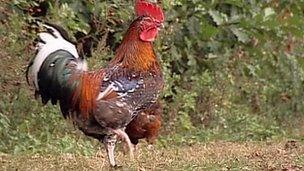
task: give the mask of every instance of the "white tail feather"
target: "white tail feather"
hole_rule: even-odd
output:
[[[36,49],[37,47],[38,52],[34,60],[31,71],[34,80],[34,84],[36,88],[36,90],[39,90],[38,81],[38,73],[43,63],[48,56],[52,53],[58,50],[65,50],[72,54],[76,59],[79,58],[75,45],[74,45],[70,42],[64,39],[61,35],[59,31],[58,31],[54,28],[48,25],[44,24],[43,26],[47,28],[52,30],[52,35],[51,33],[43,32],[38,34],[39,38],[43,41],[37,43]],[[78,69],[87,70],[87,65],[85,61],[83,61],[78,63]]]

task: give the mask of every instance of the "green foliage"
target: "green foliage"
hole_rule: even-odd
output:
[[[161,58],[166,81],[165,90],[162,96],[165,108],[163,129],[161,141],[164,145],[171,140],[181,144],[215,139],[238,140],[265,140],[282,136],[301,137],[301,125],[303,120],[304,102],[303,86],[304,80],[303,40],[304,28],[303,1],[264,1],[208,0],[204,1],[198,0],[164,0],[163,5],[166,15],[165,29],[162,30],[155,44],[155,50]],[[13,60],[7,59],[7,63],[16,62],[7,66],[3,64],[3,68],[8,70],[10,74],[1,74],[1,84],[9,85],[1,92],[0,111],[0,151],[16,153],[25,151],[38,152],[78,152],[88,154],[93,152],[95,141],[82,140],[83,135],[71,128],[67,124],[59,114],[58,109],[50,106],[44,107],[32,99],[32,94],[24,84],[24,78],[22,72],[32,53],[24,53],[26,45],[34,39],[34,35],[28,28],[28,22],[35,18],[28,11],[34,7],[39,7],[40,1],[33,1],[16,0],[7,5],[9,15],[6,23],[0,29],[1,37],[5,37],[4,50],[11,56],[15,56]],[[97,47],[93,52],[93,58],[88,59],[93,68],[103,65],[113,56],[113,51],[121,40],[124,32],[134,17],[132,1],[117,0],[105,1],[77,1],[65,0],[63,1],[47,1],[48,9],[46,16],[39,18],[64,26],[73,35],[78,31],[85,33],[90,33],[92,20],[98,23],[98,31],[94,36],[101,35],[102,39]],[[12,80],[22,80],[21,85],[10,88]],[[103,41],[111,35],[110,43]]]
[[[22,152],[38,153],[46,152],[50,153],[69,152],[76,152],[87,155],[92,153],[94,149],[91,141],[85,142],[77,137],[74,128],[70,128],[71,124],[66,123],[58,113],[59,109],[50,105],[43,108],[40,104],[28,99],[29,95],[27,92],[22,91],[15,94],[16,98],[9,101],[7,96],[3,98],[3,104],[0,104],[8,109],[2,108],[5,113],[0,115],[1,139],[0,147],[1,151],[15,154]],[[69,133],[68,133],[63,130],[69,130]],[[29,105],[30,103],[34,105]]]
[[[165,98],[171,95],[173,107],[179,107],[176,117],[184,122],[175,122],[176,127],[183,128],[187,132],[190,124],[196,128],[220,129],[222,133],[230,132],[230,138],[237,133],[236,139],[263,139],[270,138],[276,135],[284,135],[284,125],[299,127],[294,121],[297,117],[303,118],[303,95],[302,66],[301,39],[303,35],[303,14],[300,14],[302,2],[283,2],[271,1],[262,3],[255,1],[241,2],[235,1],[179,1],[171,6],[167,13],[168,28],[162,41],[168,49],[162,53],[164,62],[169,64],[164,66],[171,72],[165,74],[173,75],[177,80],[167,82],[169,89],[176,90],[171,94],[165,94]],[[194,108],[193,102],[190,96],[197,100]],[[266,122],[262,120],[269,120],[272,122]]]

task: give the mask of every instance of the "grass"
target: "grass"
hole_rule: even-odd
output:
[[[122,165],[121,170],[300,170],[304,169],[304,144],[296,141],[289,141],[285,140],[280,142],[271,141],[267,142],[246,142],[242,143],[219,141],[204,143],[200,143],[190,146],[177,146],[173,145],[167,148],[158,147],[148,150],[145,144],[140,144],[139,150],[136,153],[135,161],[129,161],[128,155],[124,155],[121,150],[117,150],[117,162]],[[42,154],[26,155],[14,155],[4,154],[0,155],[0,170],[76,170],[108,170],[110,168],[105,155],[105,151],[99,150],[95,155],[87,156],[66,153],[58,155],[46,155]]]

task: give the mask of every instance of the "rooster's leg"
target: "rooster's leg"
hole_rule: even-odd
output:
[[[123,146],[124,154],[126,154],[129,149],[129,147],[127,143],[126,142]],[[132,145],[134,153],[138,152],[137,151],[137,146],[136,145],[132,143]]]
[[[115,162],[114,152],[115,146],[117,140],[117,136],[115,135],[110,135],[112,136],[108,135],[110,136],[105,136],[103,140],[103,142],[107,151],[108,158],[111,166],[113,167],[117,167],[117,166]]]
[[[126,132],[120,129],[116,129],[112,131],[117,135],[123,140],[125,141],[125,144],[126,142],[129,148],[130,156],[131,160],[135,159],[134,158],[134,147],[130,140],[129,136],[125,133]]]

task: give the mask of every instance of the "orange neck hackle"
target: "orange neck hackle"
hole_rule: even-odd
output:
[[[124,67],[135,71],[144,72],[150,70],[155,70],[159,65],[159,63],[155,53],[153,49],[153,45],[152,42],[149,42],[140,40],[139,35],[140,28],[139,27],[140,18],[133,22],[128,30],[125,35],[123,39],[121,44],[116,51],[116,53],[115,57],[111,62],[110,66],[119,63]]]

